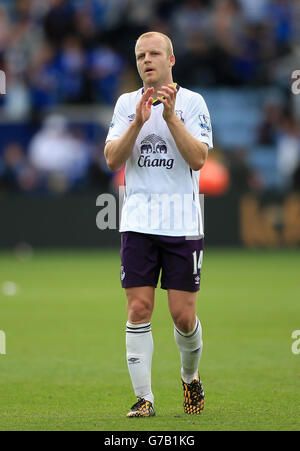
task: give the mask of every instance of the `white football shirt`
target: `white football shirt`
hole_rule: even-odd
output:
[[[163,104],[157,100],[152,103],[150,119],[144,123],[137,138],[131,155],[126,162],[125,169],[125,190],[119,232],[130,231],[145,233],[172,236],[203,236],[203,223],[199,199],[199,177],[200,171],[193,171],[182,156],[162,115],[163,111]],[[176,85],[177,93],[175,107],[175,112],[192,136],[202,142],[207,144],[209,148],[213,148],[210,116],[205,101],[201,95],[185,88]],[[106,143],[121,137],[135,117],[136,105],[143,93],[143,88],[136,91],[121,95],[116,104]]]

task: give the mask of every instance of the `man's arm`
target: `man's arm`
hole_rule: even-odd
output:
[[[206,161],[208,153],[208,144],[201,142],[190,134],[180,119],[174,114],[166,122],[178,148],[181,154],[192,170],[197,171],[201,169],[204,165]]]
[[[202,168],[206,161],[208,153],[208,145],[200,141],[192,136],[181,121],[176,115],[174,111],[177,89],[172,85],[168,85],[168,87],[164,87],[157,93],[161,93],[163,97],[158,97],[164,105],[163,117],[166,122],[180,152],[183,157],[192,170],[197,171]]]
[[[141,128],[134,120],[129,126],[128,128],[120,138],[110,141],[105,145],[104,152],[107,164],[110,170],[115,171],[119,170],[127,160],[131,154],[136,140]]]
[[[114,171],[120,169],[130,156],[139,133],[144,123],[149,119],[151,112],[151,107],[153,99],[152,96],[154,89],[150,88],[145,91],[137,105],[135,118],[120,138],[108,142],[105,147],[104,152],[108,168]]]

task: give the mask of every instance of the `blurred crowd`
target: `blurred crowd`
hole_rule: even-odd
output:
[[[135,67],[134,42],[141,33],[151,30],[156,30],[168,34],[173,41],[176,59],[174,78],[180,85],[193,89],[218,89],[223,86],[238,89],[277,86],[284,99],[279,103],[265,102],[261,120],[255,131],[256,144],[273,150],[278,176],[272,187],[283,190],[299,187],[300,147],[299,119],[296,114],[295,101],[291,92],[291,71],[299,68],[300,24],[300,8],[298,0],[43,0],[0,0],[0,69],[6,73],[6,95],[0,96],[0,116],[1,120],[38,121],[40,127],[28,144],[15,139],[0,145],[0,189],[28,192],[63,192],[82,189],[95,184],[101,186],[112,178],[103,161],[103,136],[96,142],[86,139],[81,129],[71,129],[63,117],[55,114],[44,120],[46,113],[64,105],[74,108],[79,105],[101,105],[112,107],[120,93],[138,88],[140,84]],[[262,174],[249,164],[249,149],[231,148],[227,151],[217,137],[215,141],[218,149],[219,162],[223,162],[229,169],[238,189],[247,188],[261,190],[268,185]],[[214,125],[214,110],[211,114]]]
[[[89,138],[86,128],[81,124],[70,123],[65,116],[58,114],[51,114],[45,118],[39,129],[34,133],[26,147],[16,138],[11,140],[3,147],[0,162],[0,191],[15,193],[46,195],[57,195],[69,192],[78,192],[91,189],[98,190],[104,190],[111,186],[113,181],[113,174],[107,167],[104,156],[103,149],[106,130],[104,129],[97,133],[97,138]]]

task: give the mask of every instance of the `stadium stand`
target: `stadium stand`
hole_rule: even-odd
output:
[[[136,72],[132,49],[137,36],[144,31],[155,30],[169,34],[173,40],[177,61],[174,71],[174,79],[180,84],[203,94],[211,111],[215,146],[224,156],[223,160],[231,171],[233,156],[242,148],[248,169],[263,179],[259,189],[287,190],[292,187],[300,164],[299,105],[291,91],[291,70],[297,68],[300,40],[299,33],[300,3],[290,0],[153,0],[146,3],[135,0],[50,0],[43,2],[32,0],[2,1],[0,7],[0,69],[5,72],[7,79],[7,94],[0,97],[0,190],[4,192],[14,190],[28,194],[39,192],[53,195],[63,192],[84,190],[94,187],[105,189],[113,176],[105,166],[102,153],[108,122],[114,102],[121,92],[137,89],[140,85]],[[60,189],[50,184],[45,185],[41,170],[33,165],[30,156],[30,142],[42,128],[45,118],[55,112],[65,117],[74,142],[80,140],[85,153],[82,163],[82,177],[72,178],[73,182],[60,185]],[[285,172],[285,160],[282,156],[283,141],[287,153],[292,154]],[[12,174],[23,174],[21,180]]]

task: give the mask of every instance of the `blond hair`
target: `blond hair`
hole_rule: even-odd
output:
[[[167,53],[168,55],[169,56],[173,54],[173,47],[171,39],[166,35],[160,32],[153,31],[151,32],[147,32],[140,35],[136,42],[136,44],[135,48],[140,40],[144,38],[151,37],[159,36],[163,38],[165,40]]]

